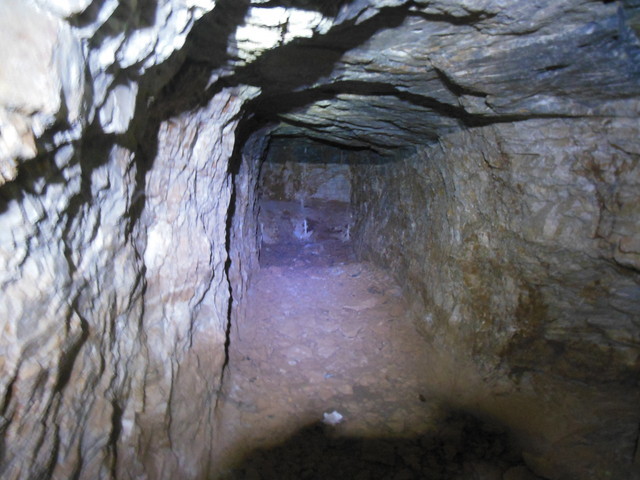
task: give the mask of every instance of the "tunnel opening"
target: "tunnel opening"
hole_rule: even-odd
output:
[[[635,445],[637,415],[625,400],[607,405],[610,414],[624,412],[616,425],[593,419],[591,405],[603,405],[613,390],[623,393],[635,367],[609,370],[594,351],[584,356],[586,345],[550,339],[540,325],[550,320],[549,292],[532,285],[543,273],[518,266],[522,260],[499,245],[501,233],[483,228],[484,218],[502,218],[527,224],[525,189],[513,175],[523,143],[538,152],[528,129],[562,125],[562,120],[530,120],[519,126],[491,126],[444,134],[438,142],[396,147],[382,155],[377,146],[350,148],[298,135],[260,133],[262,148],[246,150],[243,158],[253,165],[256,189],[254,221],[259,267],[231,334],[231,379],[224,394],[229,407],[223,414],[226,424],[226,479],[256,476],[263,470],[274,476],[325,475],[333,471],[337,478],[357,472],[375,479],[397,474],[402,478],[552,478],[578,470],[595,478],[613,472],[605,446],[613,431],[629,445]],[[567,433],[561,451],[531,433],[539,430]],[[474,431],[476,449],[457,444],[467,431]],[[617,453],[623,466],[635,454],[633,446]],[[406,460],[407,449],[422,452],[421,461]],[[382,374],[371,378],[360,361],[375,358],[367,367]],[[521,330],[514,335],[505,321],[511,317]],[[525,241],[518,254],[530,248],[533,256],[539,247]],[[584,361],[592,362],[591,373],[585,376]],[[353,355],[336,355],[338,345]],[[571,456],[572,468],[558,466]],[[497,433],[499,446],[487,447]],[[478,210],[470,215],[466,201]],[[276,132],[290,132],[281,123]],[[539,390],[545,390],[546,400],[541,402]],[[537,358],[548,358],[542,368]],[[579,439],[589,436],[589,447]],[[555,467],[544,466],[550,457]],[[366,98],[376,104],[376,94]],[[367,284],[350,283],[354,278]]]
[[[259,214],[258,219],[261,242],[260,261],[262,266],[280,265],[319,264],[349,263],[355,261],[351,240],[351,230],[353,226],[351,203],[351,169],[368,154],[358,150],[340,148],[304,139],[272,138],[261,167],[259,182]]]

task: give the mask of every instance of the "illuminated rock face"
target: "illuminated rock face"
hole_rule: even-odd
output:
[[[372,150],[371,157],[351,167],[355,239],[363,255],[389,267],[405,285],[425,336],[477,369],[468,380],[489,378],[507,401],[485,395],[478,408],[499,416],[523,443],[530,468],[549,478],[586,478],[594,449],[616,454],[607,463],[597,456],[591,478],[606,478],[606,468],[630,469],[637,433],[640,242],[638,116],[640,85],[638,9],[634,2],[423,0],[240,2],[204,0],[6,1],[0,7],[0,206],[0,272],[2,335],[0,345],[0,474],[5,478],[204,478],[215,469],[217,398],[223,371],[228,323],[243,315],[242,297],[257,257],[256,188],[261,158],[270,136],[314,138],[331,144]],[[589,429],[569,417],[595,418]]]
[[[618,465],[630,465],[637,433],[638,313],[640,306],[637,257],[620,247],[638,238],[640,164],[631,144],[639,132],[637,120],[533,120],[474,129],[443,136],[439,143],[391,163],[356,169],[355,185],[358,225],[355,229],[361,255],[389,267],[402,279],[424,334],[447,363],[458,365],[461,381],[434,373],[445,396],[473,411],[485,412],[521,434],[525,457],[536,472],[550,478],[604,478],[614,457]],[[623,478],[630,473],[623,469],[615,474]]]

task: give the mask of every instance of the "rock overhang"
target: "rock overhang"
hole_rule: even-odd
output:
[[[221,74],[226,82],[257,85],[262,93],[246,107],[249,114],[272,126],[272,136],[304,136],[352,147],[368,147],[381,152],[411,145],[430,144],[443,134],[462,128],[537,118],[637,116],[640,111],[640,43],[634,29],[635,7],[609,2],[581,2],[532,4],[506,1],[466,2],[346,2],[332,19],[305,3],[310,10],[289,10],[269,2],[257,6],[262,12],[273,10],[266,29],[280,37],[268,47],[242,54],[258,40],[246,42],[235,34],[229,34],[232,67]],[[194,60],[214,63],[222,61],[219,55],[214,59],[206,54],[208,47],[201,36],[190,45]],[[299,21],[314,20],[297,35],[290,35],[290,24],[298,11]],[[259,23],[261,17],[248,5],[244,22]]]

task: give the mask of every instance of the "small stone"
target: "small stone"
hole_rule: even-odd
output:
[[[334,410],[333,412],[329,413],[324,413],[323,423],[330,425],[336,425],[342,422],[344,418],[340,413]]]

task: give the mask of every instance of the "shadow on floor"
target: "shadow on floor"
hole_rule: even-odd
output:
[[[486,423],[467,413],[455,412],[448,415],[430,434],[415,438],[352,438],[339,435],[340,428],[317,423],[302,429],[282,444],[269,449],[257,450],[248,454],[240,464],[221,478],[226,479],[260,480],[309,479],[319,480],[342,479],[364,480],[373,479],[407,480],[416,479],[443,480],[531,480],[540,479],[524,466],[520,453],[510,440],[507,431],[499,426]]]

